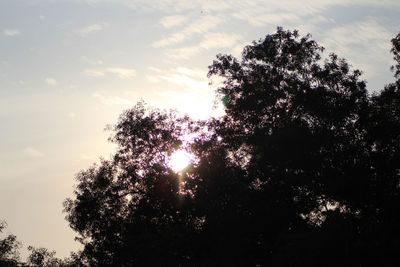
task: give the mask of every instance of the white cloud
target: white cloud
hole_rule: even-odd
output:
[[[57,81],[53,78],[46,78],[45,81],[48,85],[56,85],[57,83]]]
[[[307,0],[300,1],[296,0],[222,0],[151,0],[153,1],[145,0],[85,0],[93,3],[110,2],[122,4],[134,9],[140,9],[145,10],[152,9],[161,10],[164,12],[172,13],[173,12],[178,13],[193,10],[203,11],[205,13],[223,11],[232,11],[244,9],[262,9],[263,7],[272,9],[276,7],[281,10],[298,10],[299,13],[308,12],[313,12],[316,10],[333,6],[341,6],[348,7],[353,6],[358,7],[362,6],[369,7],[380,7],[391,8],[400,6],[400,2],[397,0],[382,0],[378,1],[374,0]]]
[[[380,49],[384,49],[388,51],[390,48],[390,39],[392,38],[391,34],[385,28],[380,25],[373,19],[369,19],[361,22],[357,22],[343,26],[335,27],[327,31],[326,36],[323,41],[329,49],[339,50],[350,54],[354,47],[361,46],[367,48],[371,50]]]
[[[152,83],[156,83],[160,82],[160,78],[156,76],[152,75],[146,75],[146,79],[150,82]]]
[[[104,71],[95,70],[89,69],[85,70],[84,69],[84,74],[91,77],[101,77],[105,75]]]
[[[240,19],[247,20],[251,25],[256,26],[264,26],[270,24],[275,25],[279,25],[283,23],[288,24],[286,23],[291,23],[299,21],[300,17],[296,14],[292,13],[264,13],[260,14],[259,12],[255,12],[248,10],[244,10],[234,14],[235,17]]]
[[[128,79],[132,78],[136,76],[136,71],[134,69],[124,68],[107,68],[106,70],[107,72],[115,74],[119,76],[119,78],[124,79]]]
[[[181,74],[187,75],[188,76],[202,78],[204,79],[207,75],[207,73],[201,70],[197,69],[192,69],[184,67],[178,67],[176,71]]]
[[[249,45],[251,43],[239,43],[241,44],[237,44],[231,49],[230,54],[231,54],[235,57],[240,58],[242,52],[245,46]]]
[[[168,37],[155,42],[151,45],[154,47],[163,47],[182,42],[190,37],[195,34],[201,34],[205,33],[211,29],[216,27],[224,21],[223,17],[213,16],[204,16],[186,27],[181,31],[175,33]]]
[[[45,155],[36,149],[31,147],[27,147],[25,148],[24,148],[22,152],[23,152],[23,154],[31,158],[39,158],[44,156]]]
[[[220,24],[226,20],[222,17],[216,16],[205,16],[200,19],[199,19],[184,29],[187,34],[199,34],[204,33],[210,30],[211,29],[215,28]]]
[[[156,75],[149,75],[146,77],[150,82],[157,83],[161,81],[167,81],[167,82],[182,86],[186,89],[190,91],[200,91],[209,89],[207,75],[207,73],[201,70],[197,69],[192,69],[184,67],[178,67],[177,69],[173,69],[162,74]]]
[[[40,20],[44,20],[45,18],[45,16],[41,15],[39,17]]]
[[[400,7],[400,1],[394,0],[385,0],[381,1],[371,0],[354,0],[350,1],[346,0],[304,0],[300,1],[294,0],[281,0],[277,1],[269,0],[221,0],[221,2],[229,2],[231,6],[223,8],[226,11],[230,10],[234,17],[247,21],[250,24],[254,26],[279,25],[286,25],[295,23],[297,26],[302,23],[302,19],[310,20],[317,16],[328,9],[334,7],[353,7],[355,8],[364,7],[377,8],[375,7],[388,8]],[[223,6],[223,4],[217,4],[218,5]]]
[[[95,93],[91,95],[102,103],[102,104],[110,106],[112,105],[127,106],[131,106],[132,104],[133,103],[129,100],[125,98],[122,98],[118,96],[105,96],[101,94],[97,93]]]
[[[183,23],[187,20],[187,17],[186,17],[182,15],[176,15],[172,16],[168,16],[161,19],[160,23],[166,28],[170,28],[181,25]]]
[[[189,59],[197,54],[201,51],[199,46],[193,46],[191,47],[187,47],[172,49],[168,49],[166,52],[166,56],[172,59]]]
[[[216,26],[224,21],[225,20],[221,17],[215,16],[206,16],[199,19],[184,29],[185,33],[190,35],[198,33],[196,34],[204,33],[211,29],[216,27]]]
[[[133,69],[129,68],[113,67],[108,67],[110,68],[100,69],[88,69],[83,71],[84,74],[91,77],[100,77],[105,76],[106,73],[109,73],[117,75],[120,79],[130,79],[136,76],[136,71]]]
[[[4,35],[9,36],[14,36],[19,35],[22,33],[17,29],[6,29],[3,31]]]
[[[162,72],[162,70],[156,67],[151,66],[147,68],[150,70],[156,72]]]
[[[181,42],[188,38],[188,37],[185,33],[181,32],[176,32],[178,33],[175,33],[169,37],[162,39],[153,43],[152,46],[155,47],[162,47]]]
[[[99,24],[95,24],[88,26],[77,30],[76,32],[82,36],[85,36],[89,34],[94,32],[101,31],[103,28],[103,26]]]
[[[328,52],[333,51],[342,57],[347,59],[355,68],[361,69],[364,73],[364,79],[370,80],[380,75],[384,75],[388,71],[389,67],[392,63],[392,57],[389,52],[390,48],[390,41],[393,36],[387,29],[379,24],[374,19],[370,18],[364,21],[357,22],[329,29],[325,32],[324,32],[321,44],[328,49]]]
[[[186,87],[191,90],[195,90],[196,91],[209,88],[208,87],[208,82],[207,80],[203,80],[195,79],[186,75],[182,74],[171,74],[167,76],[162,76],[161,78],[167,81],[178,85],[182,85]]]
[[[233,47],[241,37],[241,36],[237,34],[217,33],[206,33],[203,39],[198,45],[194,46],[177,48],[173,49],[168,49],[166,52],[166,56],[172,59],[189,59],[198,54],[204,49],[208,50],[209,49]]]
[[[230,47],[234,46],[237,41],[241,38],[241,36],[237,34],[217,33],[209,33],[204,36],[204,40],[200,43],[200,47],[207,49],[217,48],[221,48]]]
[[[103,61],[99,59],[97,60],[93,60],[88,58],[84,56],[82,58],[83,61],[92,65],[101,65],[105,63]]]

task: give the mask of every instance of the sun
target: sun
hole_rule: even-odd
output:
[[[168,164],[171,168],[173,171],[178,172],[182,170],[188,166],[191,163],[192,159],[192,155],[187,152],[188,151],[182,150],[176,150],[171,156]]]

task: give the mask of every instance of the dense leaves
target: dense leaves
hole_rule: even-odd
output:
[[[219,55],[209,68],[209,77],[216,76],[223,79],[217,92],[225,106],[226,115],[207,121],[195,121],[177,114],[148,108],[142,102],[122,114],[117,124],[110,128],[114,133],[110,140],[119,146],[113,158],[105,160],[78,174],[75,198],[66,200],[65,209],[70,226],[79,234],[78,240],[84,244],[84,249],[79,256],[80,265],[95,266],[290,266],[296,265],[317,266],[395,266],[399,263],[395,254],[400,247],[399,215],[400,133],[400,82],[388,85],[379,94],[369,95],[359,70],[353,70],[345,60],[332,53],[322,60],[323,48],[307,36],[279,28],[276,32],[244,48],[241,61],[229,55]],[[189,166],[177,174],[168,164],[168,158],[177,149],[186,149],[197,159]],[[399,76],[399,35],[392,41],[396,64],[395,78]]]
[[[6,238],[0,239],[0,265],[1,267],[6,266],[17,266],[17,265],[19,258],[19,252],[18,250],[21,246],[20,242],[18,242],[16,236],[12,234],[10,234],[5,237]],[[7,225],[4,221],[0,221],[0,233],[2,233],[6,227]]]

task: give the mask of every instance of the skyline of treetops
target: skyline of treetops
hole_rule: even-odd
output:
[[[218,82],[215,94],[224,107],[223,115],[202,120],[183,115],[177,111],[155,108],[141,101],[121,114],[117,122],[107,127],[115,152],[75,174],[74,194],[63,201],[64,215],[82,248],[63,260],[56,257],[55,251],[32,244],[24,244],[30,250],[27,259],[21,259],[19,252],[22,245],[17,236],[8,233],[0,238],[0,266],[235,266],[396,266],[400,263],[397,254],[400,244],[399,217],[400,192],[400,33],[391,39],[391,51],[394,61],[391,70],[395,80],[374,93],[368,92],[362,72],[338,55],[326,52],[310,35],[278,27],[276,31],[244,47],[240,59],[228,54],[218,54],[208,67],[208,79]],[[1,222],[0,231],[5,233],[6,223]]]

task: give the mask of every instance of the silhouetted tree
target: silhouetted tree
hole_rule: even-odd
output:
[[[82,265],[80,259],[79,253],[71,253],[71,256],[62,260],[56,257],[55,258],[56,251],[49,251],[47,248],[39,247],[28,246],[28,250],[31,253],[28,255],[27,262],[28,266],[43,267],[73,267]]]
[[[220,118],[204,121],[196,121],[167,112],[146,108],[142,102],[122,114],[110,140],[119,146],[112,160],[105,160],[78,174],[74,199],[67,199],[64,204],[71,227],[80,234],[78,239],[85,247],[79,257],[80,265],[97,266],[177,266],[181,265],[214,266],[373,266],[377,265],[396,266],[396,253],[400,247],[399,215],[400,105],[399,81],[389,85],[379,94],[369,96],[359,70],[352,70],[346,61],[333,54],[322,60],[323,48],[307,36],[278,28],[277,32],[244,48],[241,61],[229,55],[219,55],[209,68],[209,75],[223,78],[217,92],[225,106],[226,114]],[[165,161],[173,151],[183,148],[196,155],[197,161],[180,173],[173,172]],[[395,77],[399,77],[399,35],[392,41],[396,64]]]
[[[17,241],[16,235],[10,234],[3,239],[0,239],[0,266],[3,267],[8,267],[17,266],[17,264],[19,260],[19,251],[18,251],[21,246],[21,243]],[[7,225],[4,221],[0,221],[0,233],[2,233],[4,229],[5,229]]]
[[[352,214],[358,211],[357,198],[363,198],[363,173],[369,169],[364,167],[366,154],[364,150],[365,128],[361,120],[368,107],[368,98],[364,81],[359,81],[360,71],[351,71],[347,62],[332,53],[321,65],[320,53],[324,50],[314,41],[310,40],[310,36],[299,37],[297,32],[284,31],[279,28],[277,32],[244,48],[241,62],[229,55],[219,55],[210,68],[209,76],[217,75],[223,78],[223,84],[218,90],[226,106],[226,114],[216,126],[216,131],[232,154],[241,156],[246,176],[249,180],[258,185],[254,192],[251,207],[252,221],[258,224],[250,227],[256,232],[257,238],[253,238],[254,246],[261,252],[255,264],[267,264],[271,261],[275,262],[275,255],[279,255],[280,244],[289,244],[296,242],[299,234],[309,232],[322,224],[329,209],[340,209],[344,212]]]
[[[181,192],[178,174],[174,173],[166,164],[165,158],[182,145],[182,140],[186,132],[195,131],[198,127],[187,118],[177,118],[175,114],[145,108],[144,103],[139,103],[132,109],[125,112],[121,117],[119,123],[113,128],[115,135],[110,139],[118,145],[118,150],[113,159],[101,161],[100,165],[95,165],[87,171],[83,171],[77,175],[78,184],[75,191],[76,199],[65,201],[65,208],[68,213],[68,219],[73,229],[81,234],[80,240],[85,246],[82,256],[85,263],[91,266],[109,266],[156,265],[172,264],[179,262],[185,262],[190,242],[187,234],[192,232],[194,218],[186,214],[189,205],[188,195]]]
[[[392,43],[392,47],[391,52],[392,52],[394,56],[394,61],[395,59],[396,63],[393,67],[392,65],[392,70],[395,71],[395,75],[394,76],[399,79],[400,77],[400,32],[396,37],[391,40]]]
[[[30,246],[28,248],[29,252],[30,250],[30,254],[28,257],[28,263],[34,266],[41,267],[59,266],[61,262],[60,261],[60,260],[54,257],[56,253],[55,251],[49,251],[48,249],[44,248],[37,248]]]

